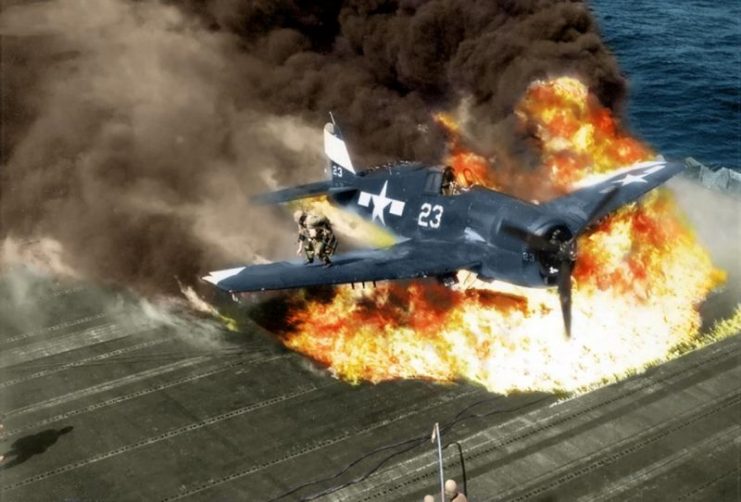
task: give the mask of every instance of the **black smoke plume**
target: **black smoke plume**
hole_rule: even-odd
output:
[[[280,184],[312,180],[322,176],[321,127],[331,109],[340,120],[359,165],[401,158],[440,161],[445,138],[432,119],[433,112],[456,109],[465,100],[477,146],[518,149],[512,109],[532,79],[567,74],[578,75],[607,106],[618,106],[625,89],[615,61],[601,42],[592,16],[583,2],[552,0],[331,0],[320,2],[292,0],[199,0],[163,2],[122,0],[20,2],[4,0],[0,17],[2,52],[2,140],[0,186],[0,242],[26,242],[44,238],[61,242],[65,262],[81,276],[121,284],[147,293],[168,292],[206,270],[252,259],[258,253],[283,256],[291,246],[291,222],[275,213],[248,206],[246,195]]]

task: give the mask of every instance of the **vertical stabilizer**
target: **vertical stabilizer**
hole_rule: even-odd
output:
[[[336,124],[332,117],[332,122],[327,123],[324,128],[324,147],[325,153],[330,162],[330,173],[334,182],[342,182],[345,175],[355,175],[355,170],[351,161],[347,147]]]

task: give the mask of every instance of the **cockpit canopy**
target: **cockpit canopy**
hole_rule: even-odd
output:
[[[461,186],[458,182],[454,170],[449,166],[445,166],[430,171],[427,176],[424,189],[425,193],[432,194],[438,194],[448,196],[460,194]]]

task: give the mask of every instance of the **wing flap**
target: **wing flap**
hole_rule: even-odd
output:
[[[306,265],[299,261],[288,261],[234,268],[228,270],[212,272],[202,279],[229,293],[287,289],[315,286],[417,278],[453,273],[461,269],[470,269],[480,265],[484,254],[481,244],[463,243],[406,241],[386,249],[363,250],[335,256],[331,267],[325,268],[321,263]]]

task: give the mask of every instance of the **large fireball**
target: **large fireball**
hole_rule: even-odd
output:
[[[384,284],[368,289],[337,288],[331,298],[309,298],[296,303],[289,313],[289,329],[282,335],[285,344],[327,366],[336,375],[351,382],[414,378],[448,381],[463,379],[480,383],[492,391],[505,393],[517,390],[578,391],[606,383],[671,357],[679,346],[696,343],[701,322],[697,307],[724,278],[694,236],[668,192],[657,189],[641,201],[615,213],[580,238],[580,254],[574,274],[573,338],[565,338],[557,295],[553,291],[524,289],[498,283],[484,284],[460,272],[461,289],[454,291],[430,282]],[[601,105],[579,81],[570,77],[533,83],[515,110],[524,130],[531,131],[542,153],[542,168],[526,174],[534,197],[548,187],[550,193],[563,193],[594,176],[656,156],[649,148],[623,132],[609,110]],[[476,181],[504,191],[512,191],[513,180],[482,157],[462,147],[456,124],[443,115],[439,121],[450,129],[450,162],[461,181]],[[516,179],[521,192],[522,175]]]

